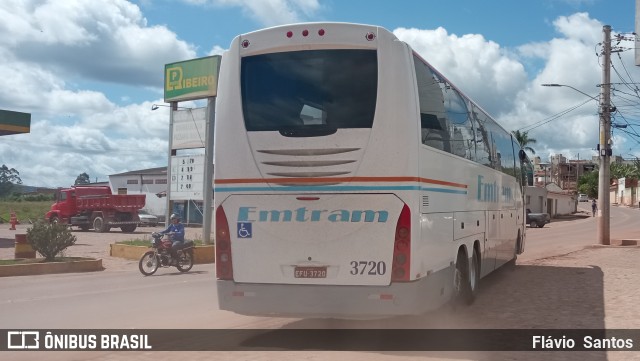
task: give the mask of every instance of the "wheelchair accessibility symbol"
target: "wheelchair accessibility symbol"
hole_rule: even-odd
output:
[[[237,222],[237,234],[239,238],[252,238],[252,223],[239,222],[238,224]]]

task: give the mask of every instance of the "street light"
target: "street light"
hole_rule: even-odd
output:
[[[152,104],[151,110],[154,111],[158,109],[160,107],[167,107],[172,108],[172,106],[171,105],[157,104]],[[190,109],[192,108],[184,107],[178,107],[176,106],[173,108],[178,109]]]
[[[569,85],[552,83],[548,83],[546,84],[541,84],[541,86],[550,87],[567,87],[572,89],[596,101],[599,101],[598,97],[592,96],[580,90]]]
[[[610,117],[611,108],[604,87],[601,95],[603,100],[601,103],[599,99],[571,86],[563,84],[557,84],[541,84],[542,86],[553,87],[566,87],[574,90],[600,103],[600,110],[599,114],[600,122],[600,142],[597,148],[599,152],[600,160],[599,164],[600,166],[598,188],[598,207],[599,211],[598,218],[598,240],[600,244],[606,245],[610,245],[610,179],[609,158],[612,154],[611,146],[610,129],[611,124]]]

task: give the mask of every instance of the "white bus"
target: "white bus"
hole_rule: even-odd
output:
[[[383,27],[339,23],[310,23],[275,27],[237,36],[222,59],[219,81],[215,130],[215,206],[217,294],[220,309],[248,315],[307,317],[368,318],[423,313],[453,299],[473,302],[480,278],[514,259],[523,251],[525,227],[521,185],[523,181],[519,146],[512,136],[408,46]]]

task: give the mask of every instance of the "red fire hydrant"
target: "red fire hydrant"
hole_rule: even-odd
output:
[[[10,215],[10,223],[11,225],[10,230],[16,230],[16,224],[18,223],[16,213],[12,211]]]

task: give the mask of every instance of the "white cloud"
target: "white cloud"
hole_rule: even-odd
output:
[[[513,110],[501,117],[502,121],[512,128],[520,128],[526,125],[535,125],[573,107],[586,102],[587,103],[572,111],[536,128],[528,128],[530,136],[538,140],[535,148],[544,158],[552,154],[561,153],[568,157],[576,157],[579,153],[582,160],[596,154],[595,150],[599,137],[598,101],[588,99],[592,97],[598,98],[602,79],[602,59],[596,54],[601,52],[602,32],[603,24],[585,13],[577,13],[570,16],[559,17],[553,23],[559,36],[547,42],[526,44],[518,48],[520,55],[524,58],[539,58],[544,62],[544,66],[518,95]],[[628,147],[637,142],[626,137],[618,137],[619,141],[614,142],[614,154],[621,154],[628,157]],[[640,71],[633,66],[633,52],[626,52],[621,55],[632,77],[636,79],[640,78]],[[541,87],[547,83],[567,85],[562,87]],[[620,61],[612,58],[614,66],[622,67]],[[616,76],[612,73],[612,82],[618,81]]]
[[[169,115],[165,108],[152,113],[150,101],[121,107],[108,98],[106,94],[95,90],[96,82],[134,85],[138,87],[161,89],[163,79],[162,68],[166,63],[195,57],[195,47],[179,39],[177,35],[163,26],[146,26],[146,20],[136,5],[122,0],[96,1],[84,0],[56,1],[33,1],[5,0],[0,3],[0,61],[3,65],[0,69],[3,85],[0,89],[0,108],[32,113],[31,133],[3,137],[0,147],[0,159],[18,170],[25,184],[45,186],[69,186],[79,173],[85,172],[104,181],[108,174],[166,164]]]
[[[151,112],[151,103],[161,103],[162,67],[166,63],[195,57],[195,46],[182,40],[166,26],[149,26],[137,5],[121,0],[105,0],[35,1],[5,0],[0,3],[0,55],[1,68],[0,108],[32,113],[31,134],[4,136],[0,142],[0,162],[17,169],[26,185],[69,186],[82,171],[102,181],[109,174],[166,165],[169,111],[165,106]],[[595,95],[599,88],[601,69],[595,52],[601,39],[602,24],[582,12],[554,20],[557,37],[546,42],[524,44],[516,49],[507,49],[477,34],[455,35],[444,29],[395,29],[395,33],[481,106],[494,115],[507,130],[516,129],[548,119],[555,114],[589,99],[572,89],[540,87],[541,83],[562,83]],[[530,131],[530,136],[539,140],[534,148],[543,156],[559,152],[569,156],[589,157],[597,141],[597,106],[591,102],[568,114]],[[321,9],[318,0],[292,1],[191,0],[192,3],[241,8],[249,16],[267,26],[310,19]],[[116,103],[122,93],[111,99],[93,86],[105,82],[157,89],[157,99],[121,106]],[[634,141],[615,133],[616,154],[624,154]],[[620,53],[633,77],[640,80],[640,71],[633,66],[632,52]],[[540,62],[539,71],[527,74],[524,64],[529,61]],[[225,48],[213,46],[207,55],[221,54]]]
[[[146,20],[137,6],[124,0],[97,1],[85,0],[58,1],[54,0],[25,2],[18,0],[5,0],[0,6],[0,29],[4,36],[0,38],[0,46],[6,49],[10,49],[18,61],[56,68],[57,73],[71,78],[78,77],[108,82],[154,86],[162,85],[162,73],[157,71],[167,63],[196,57],[195,47],[181,40],[172,32],[163,26],[148,27]]]
[[[564,37],[581,42],[585,44],[596,44],[602,40],[602,25],[598,20],[590,18],[589,13],[577,13],[567,17],[565,16],[560,17],[554,21],[554,25],[557,31],[561,33]]]
[[[300,22],[313,17],[321,8],[321,6],[318,0],[183,0],[186,2],[197,5],[201,5],[210,4],[215,6],[232,7],[237,7],[241,8],[244,14],[266,27],[292,23]]]
[[[496,115],[512,109],[514,97],[526,84],[527,76],[523,65],[516,60],[504,49],[494,42],[485,40],[482,35],[474,34],[468,34],[460,37],[449,33],[442,27],[432,30],[426,30],[401,28],[394,30],[394,34],[400,39],[411,45],[414,50],[437,69],[454,84],[492,114]]]
[[[211,56],[212,55],[222,55],[227,49],[221,47],[217,45],[216,45],[209,51],[207,55]]]
[[[396,28],[394,34],[411,45],[413,49],[498,120],[508,130],[521,129],[526,126],[541,126],[524,128],[529,131],[529,136],[538,140],[534,148],[544,159],[552,154],[560,153],[573,158],[579,153],[582,159],[591,157],[598,142],[598,103],[583,94],[566,87],[541,87],[545,83],[555,83],[569,85],[589,95],[597,98],[600,88],[603,61],[595,53],[601,51],[602,33],[602,23],[585,13],[577,13],[572,15],[559,17],[553,23],[558,36],[548,41],[524,44],[513,50],[505,49],[477,34],[456,35],[450,34],[442,27],[433,30]],[[640,70],[633,66],[633,53],[629,51],[619,54],[627,66],[625,71],[614,53],[612,61],[625,74],[627,69],[632,78],[640,79]],[[626,155],[630,147],[638,147],[636,140],[628,137],[618,130],[614,146],[614,153]],[[539,64],[536,72],[526,73],[524,65],[533,62]],[[568,108],[584,104],[565,114]],[[619,116],[617,122],[625,123]],[[634,47],[631,41],[626,47]],[[612,72],[612,83],[616,77]]]

